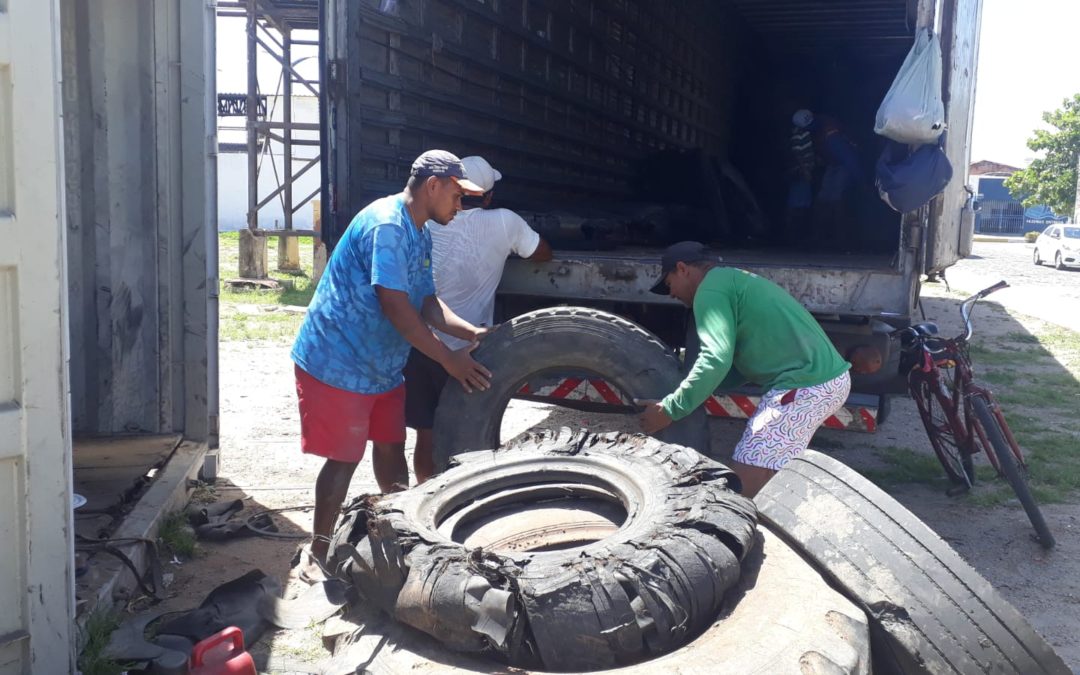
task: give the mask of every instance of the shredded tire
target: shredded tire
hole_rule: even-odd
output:
[[[1024,617],[930,528],[880,489],[842,463],[809,450],[793,460],[768,483],[755,498],[763,521],[805,554],[846,595],[864,609],[870,619],[874,673],[1002,673],[1067,675],[1071,671]]]
[[[504,412],[510,400],[532,376],[554,371],[585,371],[605,380],[630,399],[659,399],[675,390],[683,379],[679,361],[665,344],[644,328],[613,314],[581,307],[557,307],[534,311],[512,319],[481,341],[472,356],[494,373],[490,389],[467,394],[456,382],[450,382],[443,390],[436,413],[435,426],[438,431],[434,453],[435,466],[441,470],[446,467],[453,455],[472,450],[490,449],[501,446],[500,429]],[[709,455],[709,433],[704,408],[671,425],[656,436],[663,441],[692,448],[704,454]]]
[[[689,449],[639,435],[562,432],[537,432],[503,449],[460,455],[454,467],[414,489],[380,498],[362,497],[348,505],[330,547],[330,569],[357,589],[363,601],[379,607],[399,621],[426,632],[454,650],[492,655],[515,667],[560,671],[605,669],[649,659],[679,647],[708,627],[720,612],[725,592],[740,580],[740,562],[755,544],[756,511],[752,502],[732,491],[733,472]],[[552,486],[614,496],[625,510],[625,520],[604,537],[555,550],[466,546],[457,534],[483,505],[510,504],[506,496]]]

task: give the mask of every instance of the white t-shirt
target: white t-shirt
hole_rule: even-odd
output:
[[[459,212],[447,226],[428,223],[432,238],[433,272],[437,295],[454,313],[474,325],[492,325],[495,293],[507,258],[512,252],[523,258],[531,257],[539,244],[540,236],[519,216],[510,210],[476,208]],[[451,349],[459,349],[469,342],[436,331],[440,339]]]

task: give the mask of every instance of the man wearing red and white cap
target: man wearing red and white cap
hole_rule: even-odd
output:
[[[463,193],[479,194],[482,190],[468,179],[462,160],[447,151],[430,150],[415,158],[405,190],[372,202],[354,217],[329,259],[292,350],[300,412],[302,451],[325,459],[315,484],[314,539],[309,553],[317,562],[324,562],[330,534],[353,475],[369,441],[374,445],[373,469],[381,491],[387,492],[408,487],[408,470],[404,454],[405,429],[403,371],[411,346],[438,362],[468,390],[487,388],[491,374],[468,354],[487,330],[456,317],[436,296],[432,274],[430,221],[444,226],[459,212]],[[451,348],[433,335],[432,327],[462,340]],[[310,576],[318,571],[309,563],[304,570]]]
[[[474,325],[491,326],[493,322],[494,296],[508,256],[512,254],[534,261],[551,260],[551,248],[518,214],[504,208],[490,208],[495,184],[503,176],[482,157],[471,156],[461,159],[469,179],[484,191],[481,197],[463,197],[463,210],[445,227],[430,228],[433,245],[433,270],[437,296],[457,315]],[[418,480],[422,482],[434,472],[432,456],[435,408],[448,377],[445,368],[417,349],[413,349],[405,368],[406,388],[405,416],[407,425],[418,431],[413,465]],[[439,332],[438,337],[453,350],[468,344],[459,338]]]

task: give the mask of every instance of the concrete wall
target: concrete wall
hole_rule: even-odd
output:
[[[68,236],[72,414],[75,433],[101,433],[182,431],[191,439],[204,440],[210,435],[216,362],[216,161],[213,155],[215,127],[213,48],[214,12],[207,4],[178,0],[62,0],[63,99]]]

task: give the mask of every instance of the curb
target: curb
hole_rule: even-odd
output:
[[[1010,237],[1002,236],[982,235],[973,235],[973,242],[1004,243],[1026,243],[1024,237]]]

